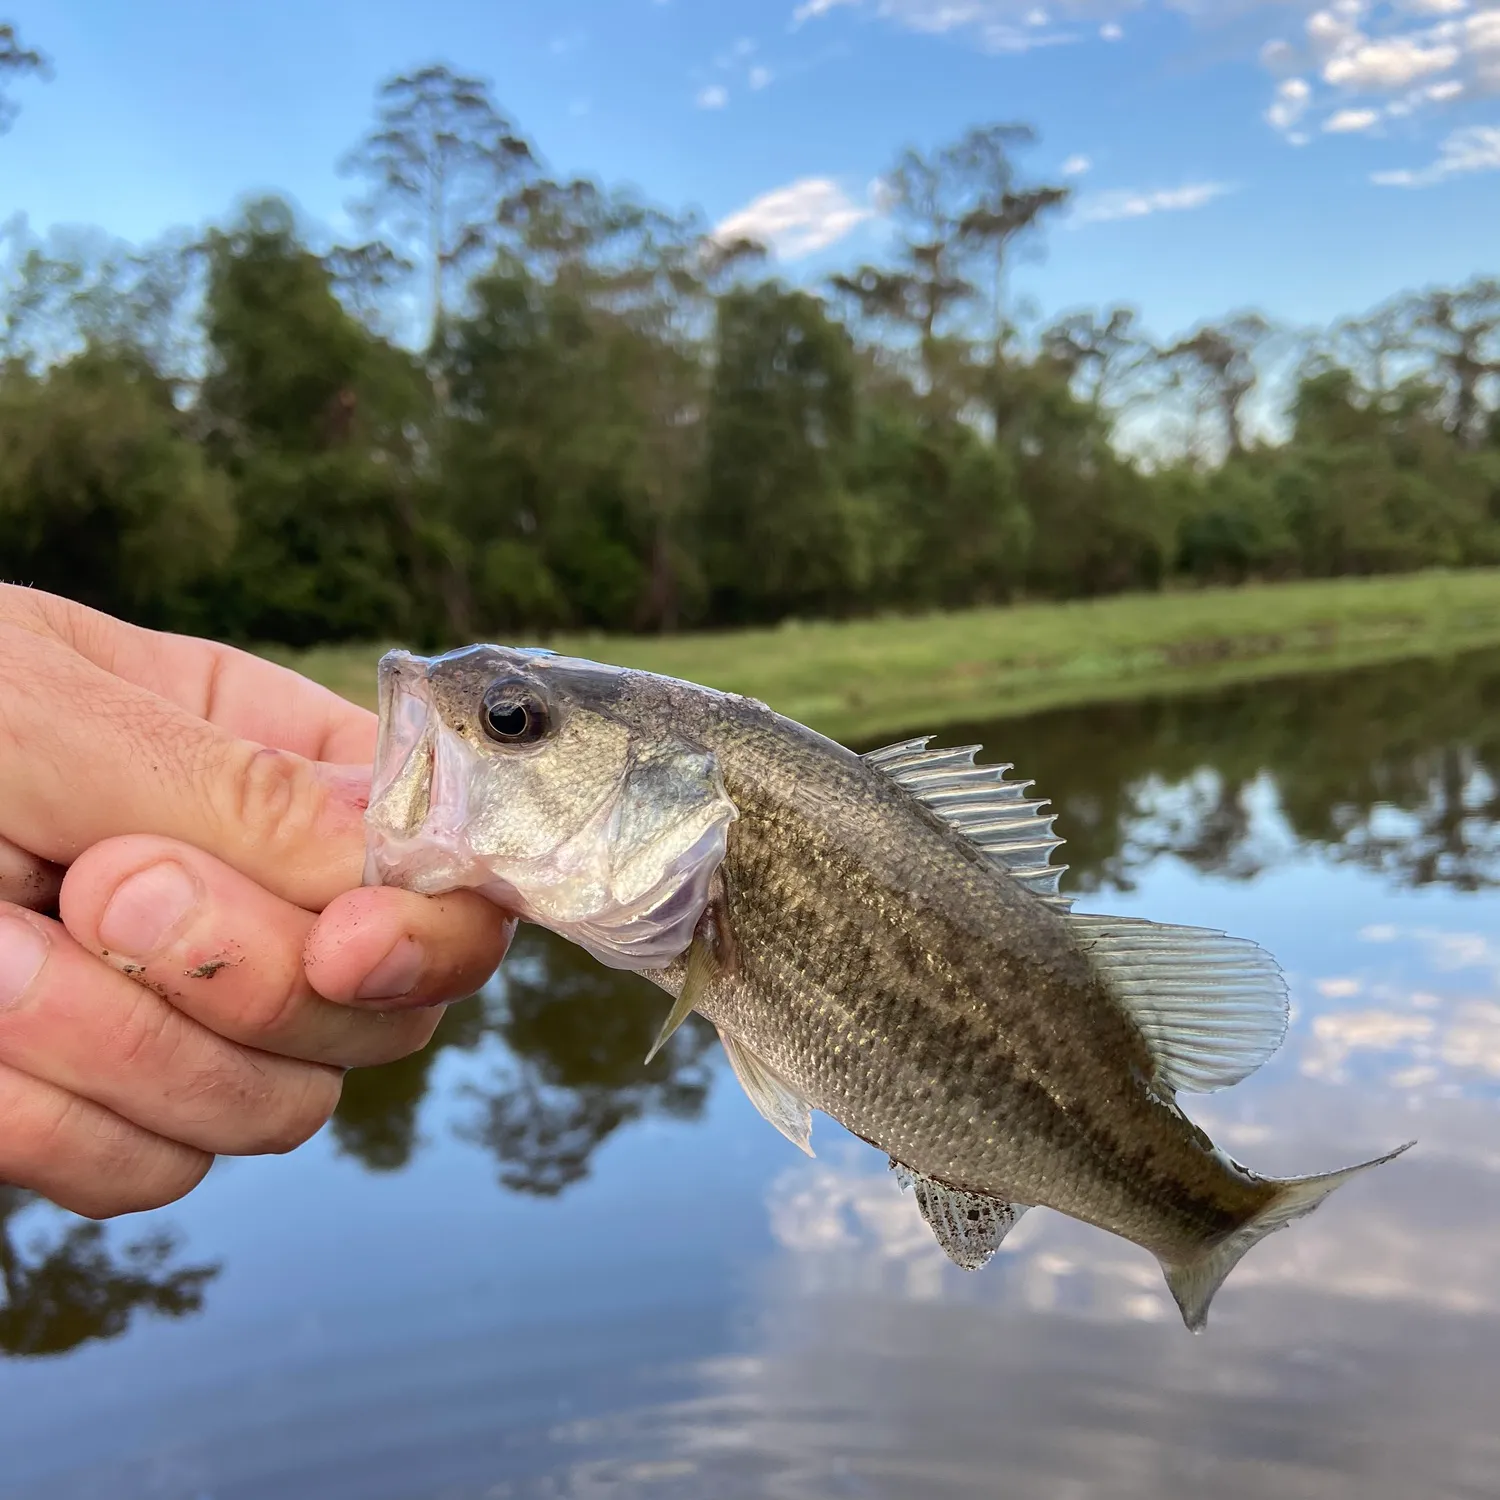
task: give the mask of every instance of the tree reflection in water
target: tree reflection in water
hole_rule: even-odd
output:
[[[1468,891],[1500,884],[1500,654],[1488,653],[1451,660],[1415,662],[1231,688],[1193,697],[1097,706],[945,731],[943,742],[982,741],[986,759],[1011,761],[1057,809],[1071,889],[1132,888],[1135,873],[1166,854],[1220,879],[1248,879],[1284,860],[1312,853],[1335,862],[1364,865],[1402,886],[1445,885]]]
[[[512,1190],[551,1196],[587,1176],[594,1151],[619,1127],[653,1112],[687,1120],[699,1114],[707,1098],[712,1074],[712,1027],[694,1015],[647,1066],[643,1061],[671,1003],[665,994],[640,977],[604,967],[580,949],[537,929],[525,929],[512,960],[508,962],[504,1002],[496,1029],[509,1055],[492,1087],[471,1090],[482,1102],[481,1118],[464,1132],[492,1152],[501,1166],[500,1181]]]
[[[0,1353],[12,1356],[57,1355],[91,1341],[115,1338],[125,1332],[138,1312],[178,1318],[201,1310],[205,1286],[219,1273],[219,1265],[171,1267],[178,1245],[174,1237],[161,1232],[117,1247],[102,1224],[77,1220],[45,1206],[34,1193],[0,1184],[0,1276],[6,1297],[0,1309]],[[22,1247],[19,1243],[22,1214],[32,1207],[64,1221],[51,1237],[38,1229]]]

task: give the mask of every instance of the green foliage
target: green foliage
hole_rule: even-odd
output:
[[[6,576],[79,599],[96,607],[158,625],[194,624],[193,600],[228,557],[234,522],[228,486],[182,430],[184,424],[160,378],[131,357],[90,350],[37,376],[14,363],[0,371],[0,550]]]
[[[905,151],[886,177],[893,234],[887,258],[833,279],[827,296],[759,275],[760,248],[586,179],[551,181],[482,82],[433,63],[382,86],[373,127],[344,165],[364,181],[365,244],[320,247],[284,202],[268,197],[200,239],[134,249],[84,231],[35,240],[11,224],[0,269],[0,570],[133,617],[233,638],[297,644],[394,636],[419,645],[570,630],[637,632],[935,610],[1225,583],[1477,566],[1500,561],[1500,280],[1411,294],[1327,331],[1306,348],[1279,421],[1262,373],[1288,335],[1243,310],[1158,345],[1123,307],[1077,312],[1023,337],[1005,292],[1013,252],[1066,201],[1063,187],[1024,182],[1013,157],[1033,142],[1025,126],[983,126],[929,152]],[[0,24],[0,89],[41,64]],[[391,334],[421,324],[412,349]]]
[[[817,298],[772,283],[728,293],[719,300],[707,421],[707,449],[697,523],[711,619],[734,624],[851,608],[860,593],[859,516],[844,486],[855,436],[856,405],[855,366],[851,343]]]

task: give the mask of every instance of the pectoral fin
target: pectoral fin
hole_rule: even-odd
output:
[[[780,1078],[750,1049],[730,1035],[720,1031],[721,1040],[733,1070],[751,1101],[766,1120],[790,1141],[809,1156],[815,1156],[810,1144],[811,1105]]]
[[[921,1213],[944,1252],[964,1270],[980,1269],[996,1252],[1002,1241],[1029,1207],[986,1195],[951,1188],[891,1160],[890,1164],[903,1188],[912,1187]]]
[[[707,989],[722,975],[730,971],[734,963],[735,948],[727,914],[727,892],[723,874],[720,870],[714,875],[708,902],[698,923],[686,956],[685,975],[681,990],[645,1059],[648,1065],[696,1007]]]
[[[704,990],[721,970],[710,948],[700,937],[695,936],[687,955],[686,974],[681,990],[669,1014],[645,1058],[648,1065],[692,1012]]]

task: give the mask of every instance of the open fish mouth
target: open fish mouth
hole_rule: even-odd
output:
[[[472,777],[481,770],[477,755],[460,736],[441,733],[441,722],[431,693],[427,659],[403,652],[391,652],[381,661],[379,682],[380,724],[366,825],[368,831],[364,883],[370,885],[395,884],[427,895],[475,884],[490,874],[477,864],[466,833]]]

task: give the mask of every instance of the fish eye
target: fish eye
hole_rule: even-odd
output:
[[[481,720],[486,734],[491,740],[503,745],[521,745],[534,743],[546,735],[551,723],[548,706],[526,682],[508,679],[492,683],[482,699]]]

